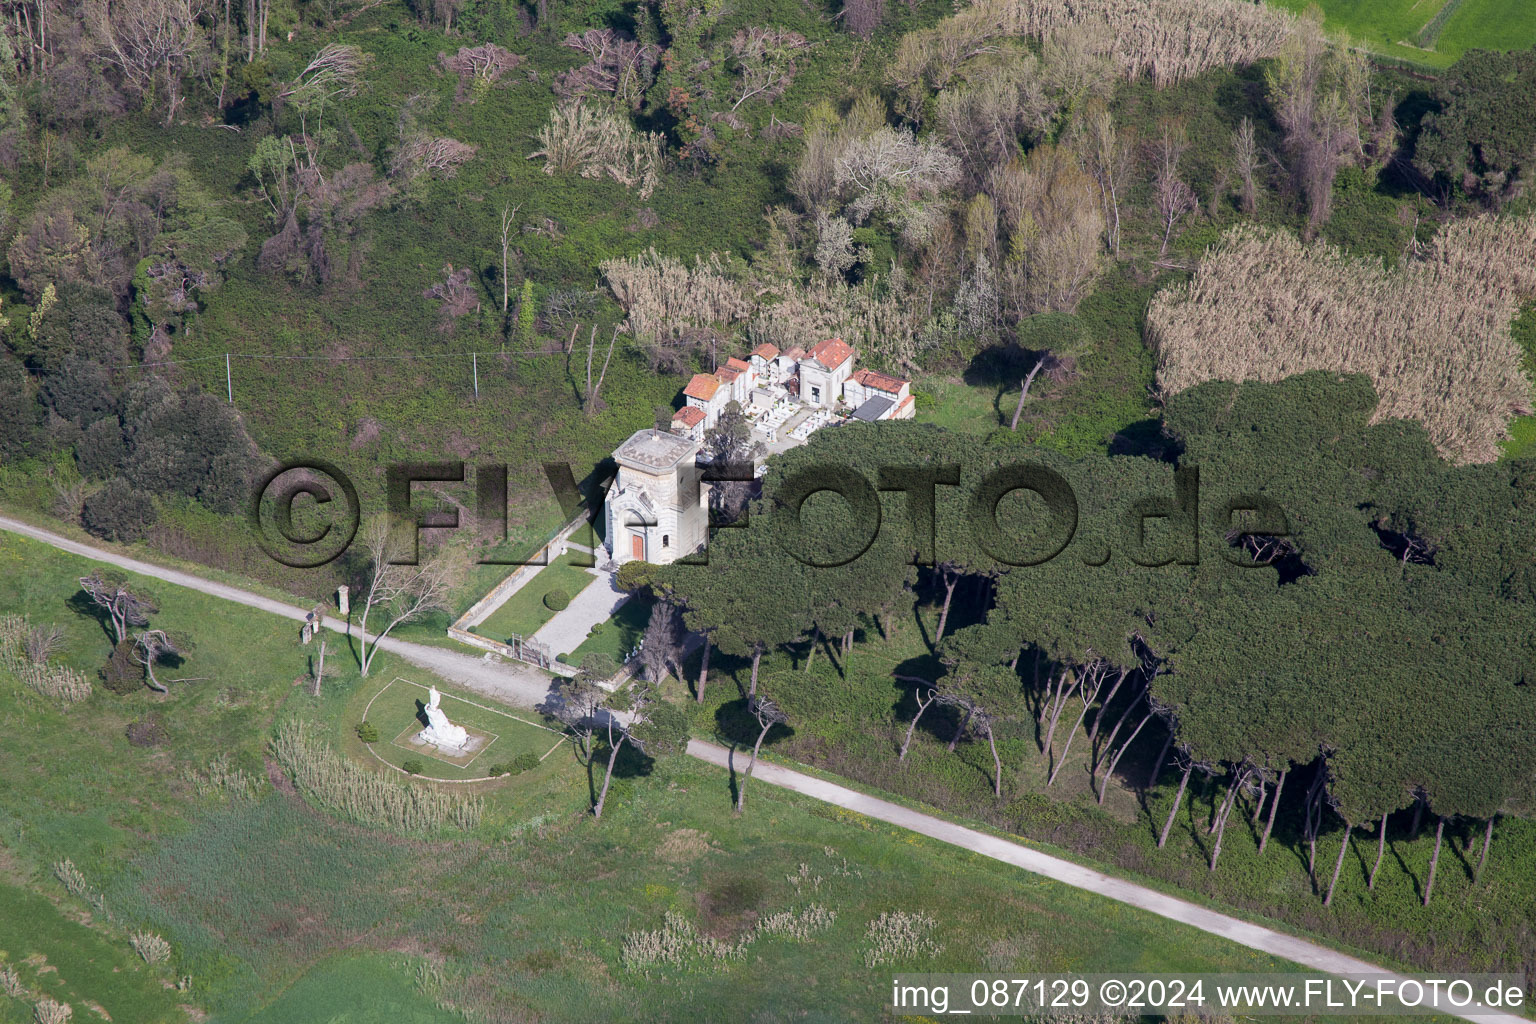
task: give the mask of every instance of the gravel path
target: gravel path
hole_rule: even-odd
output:
[[[1370,963],[1301,938],[1263,927],[974,829],[799,772],[760,760],[754,769],[755,781],[787,789],[880,820],[1192,927],[1264,953],[1330,974],[1392,973]],[[381,647],[453,681],[516,705],[531,707],[545,699],[551,680],[521,663],[495,663],[445,650],[386,637]],[[75,554],[303,622],[306,610],[237,588],[104,551],[2,516],[0,527]],[[688,754],[709,763],[731,769],[733,751],[712,743],[691,739]],[[1532,1024],[1529,1018],[1490,1009],[1447,1014],[1482,1024]],[[325,626],[344,633],[347,623],[327,616]],[[601,581],[583,591],[601,590]]]
[[[515,705],[531,708],[543,702],[552,682],[549,676],[519,662],[503,661],[498,663],[468,654],[386,637],[379,647],[457,683]],[[129,571],[302,622],[309,610],[231,586],[92,547],[7,517],[0,517],[0,529],[16,533],[83,557],[112,564]],[[348,633],[347,621],[327,615],[323,625],[341,634]]]
[[[571,652],[584,641],[594,624],[606,621],[628,597],[614,586],[614,575],[597,569],[586,569],[596,579],[573,597],[568,607],[557,613],[533,635],[532,640],[548,645],[551,657]]]
[[[1307,940],[1251,923],[1031,848],[759,759],[753,770],[752,783],[764,783],[784,788],[924,835],[1189,926],[1233,942],[1328,974],[1399,974]],[[730,768],[734,752],[720,745],[691,739],[687,753],[708,763]],[[1472,1014],[1446,1011],[1447,1015],[1485,1024],[1532,1024],[1528,1018],[1485,1008]],[[744,770],[744,758],[736,770]]]

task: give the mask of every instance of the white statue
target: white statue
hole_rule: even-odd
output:
[[[440,748],[457,750],[462,748],[468,743],[468,735],[465,728],[452,724],[439,706],[442,697],[433,685],[429,690],[429,698],[425,711],[429,724],[418,736],[419,741],[432,744]]]

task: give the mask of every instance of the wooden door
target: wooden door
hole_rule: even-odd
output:
[[[645,556],[645,545],[643,536],[638,534],[632,534],[632,558],[638,560],[644,560]]]

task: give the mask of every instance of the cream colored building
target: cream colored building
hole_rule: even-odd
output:
[[[842,399],[844,382],[848,380],[853,370],[855,355],[853,350],[838,337],[821,342],[799,361],[799,401],[805,405],[830,409]]]
[[[708,485],[701,483],[697,457],[700,445],[696,439],[646,428],[635,433],[613,453],[620,470],[605,502],[606,546],[613,561],[620,564],[636,559],[664,565],[702,548],[706,542],[708,521]]]

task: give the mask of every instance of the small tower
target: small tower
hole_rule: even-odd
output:
[[[697,463],[698,441],[663,431],[644,429],[633,434],[613,453],[620,470],[606,500],[606,546],[614,562],[620,564],[637,559],[664,565],[701,548],[706,542],[708,518],[708,486],[701,483]]]

